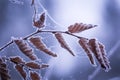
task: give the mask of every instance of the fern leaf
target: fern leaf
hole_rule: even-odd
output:
[[[72,25],[71,24],[68,28],[68,31],[72,33],[78,33],[83,31],[86,30],[96,27],[97,25],[86,24],[80,23],[76,23]]]
[[[36,37],[32,37],[29,39],[32,44],[38,49],[41,51],[45,52],[45,53],[54,57],[57,57],[57,55],[48,49],[45,44],[44,44],[39,36],[34,36]]]
[[[61,46],[63,48],[67,50],[71,55],[75,56],[73,52],[68,45],[64,39],[61,33],[54,33],[56,38]]]

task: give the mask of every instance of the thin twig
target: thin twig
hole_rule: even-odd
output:
[[[5,48],[13,43],[13,41],[9,41],[9,42],[5,44],[7,45],[4,45],[0,48],[0,52],[1,51]]]
[[[14,41],[12,40],[10,41],[6,44],[1,47],[0,50],[1,51],[10,45],[13,44]],[[39,31],[35,31],[37,32],[34,32],[31,34],[23,38],[23,40],[26,40],[30,37],[38,33],[39,33]]]
[[[6,44],[1,47],[0,50],[1,51],[10,45],[13,44],[14,41],[12,40],[10,41]],[[23,38],[24,40],[28,40],[26,39],[38,33],[38,31],[35,32]]]
[[[69,35],[73,36],[80,39],[84,37],[81,37],[74,34],[70,33],[67,31],[65,32],[63,32]]]
[[[81,38],[83,37],[81,37],[76,35],[68,32],[69,31],[55,31],[51,30],[53,31],[49,30],[51,31],[46,30],[42,31],[44,30],[40,31],[40,32],[44,32],[55,33],[62,33],[70,35],[80,39]]]
[[[42,32],[47,33],[58,33],[56,32],[61,33],[62,33],[70,35],[80,39],[81,38],[83,37],[78,36],[68,32],[69,31],[61,31],[49,30],[38,30],[30,34],[23,38],[23,40],[26,40],[32,36],[33,36],[39,33],[44,33]],[[0,50],[1,51],[10,45],[13,44],[14,41],[12,39],[11,41],[1,47]]]
[[[38,30],[30,34],[23,38],[23,40],[26,40],[32,36],[37,34],[41,31]]]

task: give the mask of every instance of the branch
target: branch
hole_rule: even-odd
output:
[[[13,41],[10,41],[4,45],[0,48],[0,52],[1,51],[13,43]]]
[[[12,40],[10,41],[1,47],[0,50],[1,51],[10,45],[14,43],[14,41]],[[31,34],[23,38],[23,40],[26,40],[30,37],[38,33],[39,33],[39,31],[35,31],[37,32],[34,32]]]
[[[39,33],[57,33],[55,32],[67,34],[75,37],[81,39],[79,38],[83,38],[81,37],[76,35],[68,32],[69,31],[61,31],[49,30],[38,30],[30,34],[23,38],[23,40],[26,40],[32,36],[33,36]],[[10,45],[14,43],[14,41],[12,40],[10,41],[1,47],[0,50],[1,51]]]

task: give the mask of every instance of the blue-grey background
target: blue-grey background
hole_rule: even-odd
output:
[[[38,2],[40,1],[41,3],[52,17],[54,18],[57,23],[53,21],[48,17],[46,22],[47,26],[45,29],[54,30],[52,29],[61,30],[67,30],[67,27],[72,24],[76,22],[81,22],[89,24],[97,24],[98,26],[97,28],[90,30],[84,32],[80,34],[76,34],[76,35],[83,36],[89,38],[96,38],[105,45],[107,53],[108,56],[109,54],[110,64],[112,68],[109,72],[104,72],[101,68],[100,71],[95,75],[92,74],[98,69],[98,66],[96,67],[91,66],[86,55],[77,42],[77,39],[73,39],[75,38],[70,36],[64,35],[64,36],[66,40],[69,44],[77,56],[78,57],[72,57],[66,50],[62,49],[61,48],[55,39],[53,35],[49,34],[38,34],[41,35],[43,40],[49,48],[55,52],[57,52],[60,57],[54,59],[37,50],[35,50],[36,55],[40,58],[41,58],[44,63],[48,63],[51,67],[47,69],[43,70],[41,70],[41,75],[42,75],[44,79],[53,80],[89,80],[90,78],[93,80],[120,80],[120,44],[120,36],[119,38],[120,30],[120,9],[120,1],[118,0],[38,0]],[[12,36],[15,37],[23,37],[35,31],[35,28],[33,28],[32,24],[33,8],[30,6],[31,0],[0,0],[0,46],[2,46],[9,41],[10,41]],[[18,55],[22,57],[27,60],[30,60],[20,52],[17,47],[13,44],[2,51],[0,53],[1,56],[14,56]],[[20,80],[22,79],[19,75],[14,69],[12,64],[8,63],[10,71],[12,78],[11,80]],[[38,9],[38,13],[42,11],[41,5],[37,3],[37,6],[41,7],[39,8]]]

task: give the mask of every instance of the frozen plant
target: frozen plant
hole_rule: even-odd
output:
[[[39,72],[41,69],[49,67],[49,64],[41,63],[43,64],[39,63],[40,58],[39,60],[37,56],[36,56],[32,47],[34,47],[39,50],[42,51],[48,55],[48,56],[57,57],[57,53],[54,52],[47,48],[47,47],[38,34],[39,33],[51,33],[57,40],[61,47],[68,51],[72,56],[76,56],[65,40],[63,36],[65,34],[72,36],[78,39],[78,42],[81,47],[85,52],[86,53],[91,64],[91,65],[95,66],[96,65],[94,57],[94,55],[96,59],[99,63],[101,67],[102,68],[106,71],[109,71],[111,67],[110,67],[108,58],[106,56],[105,46],[100,42],[96,39],[90,39],[83,37],[75,35],[75,33],[79,33],[83,31],[88,30],[92,28],[97,27],[97,25],[88,24],[80,23],[76,23],[69,26],[68,25],[68,30],[66,31],[47,30],[44,30],[42,29],[46,27],[46,18],[47,16],[50,17],[48,13],[45,11],[41,12],[41,13],[38,19],[36,19],[37,15],[35,4],[35,0],[32,0],[31,6],[33,6],[34,10],[33,25],[35,29],[36,27],[36,31],[30,34],[25,37],[17,38],[12,38],[12,40],[0,48],[0,52],[1,51],[7,47],[12,44],[16,44],[18,48],[24,55],[30,59],[29,61],[25,61],[24,59],[19,56],[12,56],[8,57],[0,56],[0,79],[3,80],[10,80],[11,76],[10,78],[9,70],[7,67],[6,61],[11,62],[12,62],[14,67],[24,80],[29,80],[27,79],[36,80],[42,80],[42,78]],[[31,47],[28,43],[32,44]],[[28,74],[27,72],[28,70]]]

